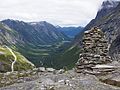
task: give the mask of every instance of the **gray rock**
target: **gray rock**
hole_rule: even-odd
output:
[[[33,71],[38,71],[40,69],[36,68],[33,68]]]
[[[0,88],[0,90],[120,90],[120,88],[118,87],[111,86],[103,83],[99,81],[100,80],[96,77],[92,75],[87,75],[83,74],[79,73],[81,74],[76,73],[72,70],[70,71],[67,72],[69,73],[57,74],[59,75],[49,74],[47,71],[46,73],[48,74],[44,75],[37,74],[40,75],[38,79],[37,80],[29,81],[24,82],[22,78],[21,83],[16,83],[12,85]]]
[[[45,67],[39,67],[38,70],[40,72],[45,72],[46,71]]]
[[[62,74],[66,71],[63,69],[61,69],[57,71],[57,74]]]
[[[54,72],[56,70],[52,68],[46,68],[46,71],[49,72]]]

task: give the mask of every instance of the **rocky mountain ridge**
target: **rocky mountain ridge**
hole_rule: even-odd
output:
[[[120,1],[108,0],[107,0],[103,2],[95,18],[95,19],[99,19],[103,17],[107,14],[111,12],[114,8],[116,8]]]
[[[45,22],[39,22],[33,25],[32,23],[25,23],[27,22],[13,20],[7,19],[8,20],[4,20],[1,22],[7,25],[11,28],[15,30],[20,34],[22,35],[25,41],[26,42],[36,44],[49,44],[54,43],[60,40],[66,40],[68,39],[67,36],[66,37],[63,33],[57,32],[57,29],[52,25],[44,21]]]
[[[112,4],[111,3],[110,1],[109,3],[109,0],[107,2],[108,5],[112,5],[114,5],[109,8],[104,8],[99,11],[95,19],[92,20],[84,29],[84,31],[88,30],[93,27],[96,26],[102,29],[105,34],[106,37],[109,43],[110,46],[111,44],[110,50],[109,48],[109,53],[112,57],[113,58],[115,59],[113,60],[119,60],[119,33],[120,35],[119,30],[119,19],[120,15],[119,12],[120,6],[120,2],[118,1],[112,1]],[[78,41],[81,45],[81,38],[83,37],[83,33],[79,34],[76,38],[77,38],[76,41],[77,43]],[[106,1],[105,3],[104,1],[102,6],[105,6],[106,4],[105,5]],[[103,16],[103,11],[104,11],[108,12],[106,14],[105,12]]]

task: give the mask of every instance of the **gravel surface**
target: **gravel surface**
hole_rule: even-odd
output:
[[[120,90],[120,88],[118,87],[113,86],[105,84],[99,81],[96,77],[92,75],[78,74],[73,71],[69,71],[69,72],[61,74],[45,73],[43,74],[39,73],[38,75],[38,79],[31,81],[26,81],[22,83],[16,83],[12,85],[5,87],[0,88],[0,90]]]

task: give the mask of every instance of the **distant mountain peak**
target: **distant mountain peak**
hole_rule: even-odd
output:
[[[49,25],[54,26],[46,21],[41,21],[37,23],[42,26],[47,26]]]
[[[2,21],[13,22],[21,22],[19,20],[7,19],[6,19]]]
[[[42,23],[45,24],[49,22],[45,21],[41,21],[38,23]]]
[[[57,28],[61,28],[62,27],[58,25],[54,26]]]
[[[102,5],[99,11],[102,9],[107,9],[117,7],[117,5],[118,5],[120,1],[112,0],[105,0],[102,4]]]
[[[38,22],[30,22],[30,25],[37,25],[42,26],[46,26],[50,25],[53,26],[53,25],[46,21],[42,21]]]
[[[119,23],[120,19],[120,0],[119,1],[117,0],[106,0],[108,1],[104,1],[101,7],[102,7],[101,10],[98,11],[96,18],[91,21],[84,29],[84,31],[88,30],[92,27],[97,26],[102,29],[105,33],[107,40],[108,41],[110,46],[109,50],[109,54],[111,55],[114,60],[119,60],[120,54],[119,56],[120,50],[120,21]],[[80,37],[79,35],[79,38],[82,38],[82,36]],[[80,39],[78,39],[79,41],[80,43]]]
[[[110,12],[115,8],[117,7],[120,2],[120,1],[114,0],[105,0],[102,4],[97,14],[95,19],[99,19],[104,16]]]
[[[3,23],[7,23],[5,22],[10,23],[18,23],[19,24],[20,23],[24,25],[25,25],[25,22],[17,20],[10,19],[6,19],[1,21]]]

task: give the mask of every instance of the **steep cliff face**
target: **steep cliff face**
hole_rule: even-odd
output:
[[[95,18],[96,19],[91,20],[91,22],[86,26],[84,30],[87,30],[91,28],[89,27],[93,27],[96,23],[97,22],[101,20],[99,19],[101,19],[113,11],[118,5],[120,1],[106,0],[108,1],[104,1],[102,4],[102,5],[99,10]]]
[[[113,39],[114,41],[117,35],[114,34],[119,34],[115,32],[118,31],[118,32],[120,31],[115,28],[119,27],[119,23],[118,25],[119,21],[119,4],[118,6],[119,2],[120,1],[105,1],[107,2],[103,2],[102,7],[103,8],[99,11],[98,12],[96,18],[91,21],[85,28],[84,30],[88,30],[92,27],[94,26],[98,26],[98,27],[102,28],[102,29],[106,34],[106,36],[109,42],[112,43]],[[104,14],[103,12],[104,10]]]
[[[118,56],[119,58],[118,53],[119,55],[119,50],[118,46],[119,48],[119,44],[118,40],[119,42],[120,30],[120,5],[117,0],[117,3],[116,1],[112,1],[112,5],[110,1],[109,4],[107,0],[108,5],[104,8],[99,11],[95,19],[92,20],[84,29],[84,31],[88,30],[93,27],[95,26],[99,27],[103,30],[108,41],[111,46],[109,52],[111,56],[118,60],[119,59],[114,57]],[[107,13],[104,13],[103,15],[103,11],[105,8]],[[105,4],[104,2],[102,6],[105,6]],[[83,36],[78,35],[79,38]]]
[[[103,2],[97,14],[95,19],[99,19],[103,17],[107,14],[111,12],[114,8],[116,8],[119,3],[119,1],[107,0]]]

